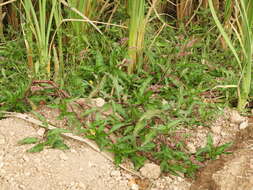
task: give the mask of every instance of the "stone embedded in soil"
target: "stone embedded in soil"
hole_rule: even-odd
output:
[[[109,174],[113,177],[120,177],[121,176],[121,172],[117,170],[114,170]]]
[[[105,104],[105,100],[101,98],[98,98],[94,99],[94,102],[97,107],[101,107]]]
[[[132,189],[130,190],[139,190],[139,186],[136,184],[132,184],[130,188]]]
[[[60,159],[65,161],[69,159],[68,158],[66,155],[67,154],[61,153],[59,157],[60,157]]]
[[[192,154],[196,152],[196,148],[193,143],[189,142],[186,146],[187,146],[187,150],[188,149],[191,154],[192,152]]]
[[[45,129],[44,128],[40,128],[37,132],[37,133],[39,136],[43,136],[45,132]]]
[[[212,132],[216,134],[220,134],[221,130],[221,126],[217,125],[215,125],[211,127]]]
[[[146,163],[140,170],[140,171],[142,175],[143,176],[150,179],[156,179],[160,176],[161,172],[160,170],[160,166],[157,165],[152,163]]]
[[[234,110],[231,112],[230,119],[231,123],[239,124],[245,121],[245,118],[240,115],[236,110]]]
[[[240,130],[244,129],[248,127],[248,121],[247,120],[243,122],[242,122],[239,127]]]

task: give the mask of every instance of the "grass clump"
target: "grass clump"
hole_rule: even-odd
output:
[[[17,40],[6,42],[2,45],[0,50],[3,54],[3,62],[0,62],[0,110],[21,111],[35,110],[42,105],[47,104],[61,110],[61,118],[66,117],[73,132],[95,141],[101,149],[110,151],[115,154],[115,163],[119,164],[127,158],[133,162],[136,169],[141,168],[147,159],[160,165],[162,171],[180,175],[193,176],[204,161],[215,158],[219,155],[224,153],[229,144],[215,147],[209,135],[208,144],[202,149],[198,150],[196,154],[192,154],[187,151],[184,135],[179,137],[175,134],[178,129],[187,128],[193,128],[200,125],[207,127],[219,110],[236,100],[236,88],[226,88],[234,85],[240,76],[237,71],[239,67],[230,52],[223,47],[217,40],[220,31],[214,27],[214,23],[210,18],[210,11],[196,12],[197,19],[183,27],[177,21],[164,17],[159,17],[156,1],[151,4],[143,0],[129,1],[128,10],[118,1],[53,1],[49,3],[43,0],[37,2],[26,0],[22,2],[24,12],[20,12],[20,17],[23,24],[20,31],[20,36],[16,36]],[[106,103],[102,108],[98,109],[93,107],[83,110],[80,117],[68,109],[68,104],[80,98],[97,98],[102,97]],[[41,151],[44,147],[59,148],[67,148],[60,137],[61,131],[53,133],[49,132],[47,137],[38,141],[27,139],[23,142],[38,143],[30,152]],[[88,114],[93,116],[91,121],[87,123]],[[96,13],[98,7],[102,7],[103,12]],[[182,12],[180,18],[181,22],[185,22]],[[105,117],[103,113],[108,111],[112,113]],[[192,10],[184,15],[191,16]]]

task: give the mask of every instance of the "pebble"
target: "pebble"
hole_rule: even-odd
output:
[[[95,104],[97,107],[101,107],[105,104],[105,100],[101,98],[98,98],[94,99]]]
[[[136,184],[132,184],[130,188],[132,190],[139,190],[139,186]]]
[[[39,136],[43,136],[45,132],[45,129],[44,128],[40,128],[37,132],[37,133]]]
[[[237,111],[233,110],[231,113],[230,118],[230,120],[232,123],[239,124],[245,121],[245,118],[240,115]]]
[[[213,133],[218,134],[221,132],[221,126],[212,126],[211,129]]]
[[[28,162],[29,160],[29,158],[25,155],[24,154],[23,159],[24,161]]]
[[[3,136],[0,136],[0,145],[5,144],[5,140]]]
[[[121,172],[117,170],[114,170],[109,174],[113,177],[117,177],[121,176]]]
[[[4,163],[0,161],[0,170],[4,165]]]
[[[196,148],[193,143],[189,142],[187,145],[187,149],[188,149],[191,154],[192,152],[192,154],[196,152]]]
[[[155,179],[159,178],[159,177],[161,173],[160,166],[157,165],[152,163],[146,163],[140,170],[141,174],[145,177],[151,179]]]
[[[60,159],[65,161],[68,160],[68,156],[67,158],[66,154],[62,153],[61,155],[60,153]]]
[[[248,127],[248,121],[245,121],[241,123],[239,127],[240,130],[244,129]]]

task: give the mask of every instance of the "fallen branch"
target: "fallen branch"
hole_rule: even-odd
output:
[[[94,150],[99,153],[107,159],[111,161],[112,162],[114,162],[114,155],[108,152],[101,151],[97,145],[92,141],[88,139],[83,138],[79,136],[74,135],[71,133],[62,133],[61,135],[78,141],[86,144]],[[13,112],[4,112],[4,111],[0,113],[3,113],[5,117],[13,117],[21,119],[39,126],[50,130],[55,129],[57,129],[58,128],[50,124],[45,125],[42,121],[35,119],[32,117],[26,114],[19,113]],[[128,168],[121,164],[120,163],[119,167],[136,176],[143,178],[139,173]]]

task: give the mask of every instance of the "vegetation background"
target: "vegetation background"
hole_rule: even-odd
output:
[[[241,111],[245,111],[252,106],[251,99],[252,93],[250,89],[251,84],[253,2],[249,0],[84,0],[0,0],[0,110],[21,112],[34,111],[44,104],[59,108],[62,112],[62,116],[69,117],[70,125],[75,127],[78,134],[85,136],[96,141],[101,148],[114,152],[116,164],[120,164],[125,157],[131,159],[138,170],[147,158],[159,164],[163,172],[183,173],[191,177],[200,166],[199,162],[215,158],[226,150],[229,144],[213,148],[211,135],[208,139],[208,143],[205,149],[201,149],[195,155],[190,155],[185,149],[185,143],[181,140],[172,140],[173,132],[179,127],[188,127],[193,128],[199,125],[207,126],[217,113],[227,106],[236,107]],[[104,119],[98,112],[93,122],[87,124],[83,123],[72,113],[67,110],[67,104],[77,99],[102,97],[106,102],[104,109],[112,108],[113,114]],[[61,131],[53,134],[53,142],[58,142]],[[83,116],[98,111],[92,108],[83,112]],[[119,138],[114,142],[109,138],[112,133]],[[45,144],[40,145],[40,151],[42,146],[48,145],[48,141],[52,136],[52,131]],[[60,143],[60,147],[64,149],[65,145]]]

